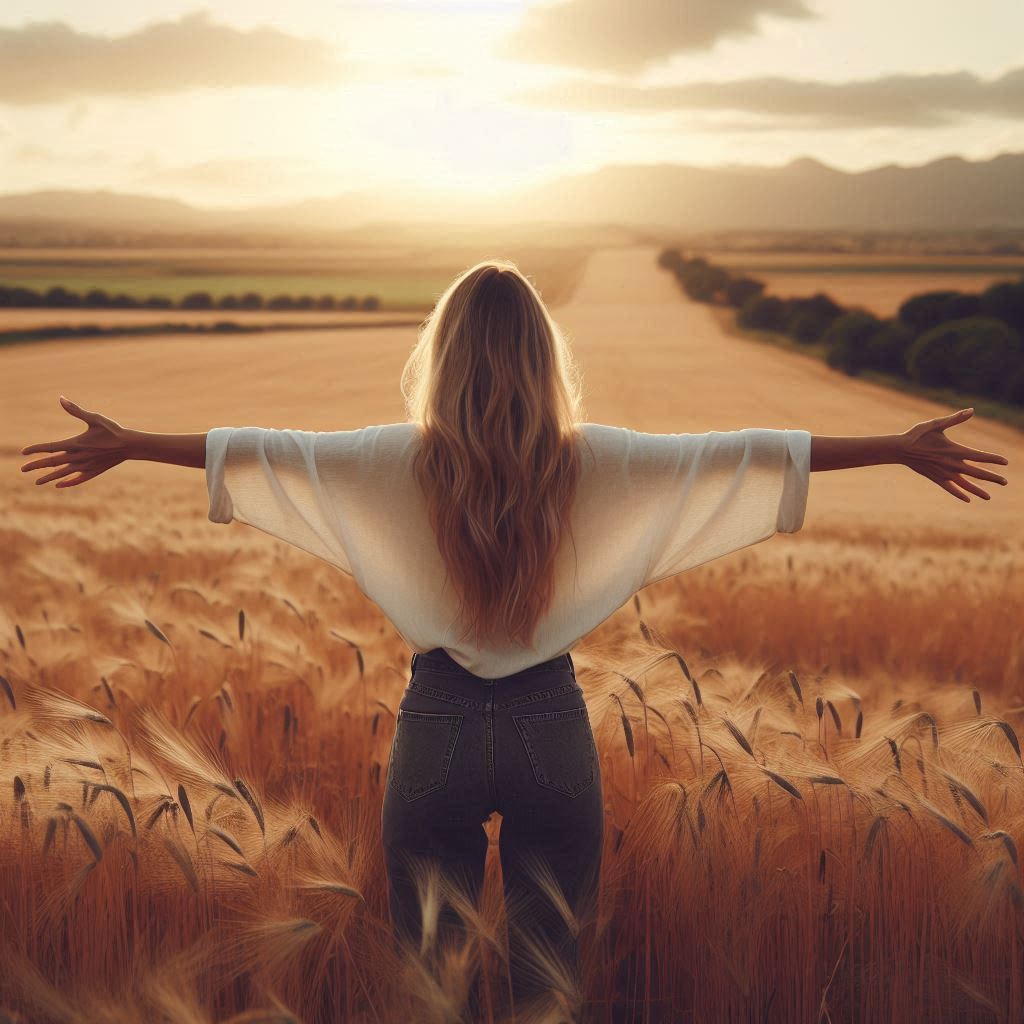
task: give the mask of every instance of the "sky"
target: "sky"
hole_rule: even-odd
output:
[[[105,189],[176,198],[207,207],[258,206],[388,187],[488,197],[611,164],[778,165],[806,156],[850,172],[889,164],[916,165],[954,154],[973,161],[1024,148],[1024,2],[1013,0],[365,0],[341,3],[324,0],[150,0],[128,5],[121,0],[6,0],[0,10],[0,193],[50,189]]]

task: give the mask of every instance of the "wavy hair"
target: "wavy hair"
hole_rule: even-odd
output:
[[[512,641],[530,646],[537,624],[553,597],[555,558],[579,477],[578,425],[582,417],[581,376],[562,330],[552,319],[533,284],[510,259],[485,259],[457,275],[421,326],[418,339],[402,371],[401,384],[408,419],[420,426],[420,442],[412,470],[426,501],[429,518],[450,579],[461,602],[459,617],[476,646]]]

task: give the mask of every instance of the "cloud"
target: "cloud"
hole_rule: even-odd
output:
[[[758,35],[761,16],[810,19],[819,17],[803,0],[567,0],[553,5],[530,7],[519,27],[499,44],[496,55],[526,62],[563,65],[631,73],[679,53],[710,50],[724,37]]]
[[[847,130],[860,127],[891,126],[913,128],[932,128],[950,124],[967,115],[1024,119],[1024,66],[987,81],[967,71],[913,75],[903,74],[837,83],[769,76],[718,82],[697,82],[655,87],[634,86],[579,79],[518,93],[513,98],[529,106],[586,111],[638,113],[727,110],[765,117],[779,127]],[[729,131],[741,127],[731,120]]]
[[[33,105],[104,95],[131,96],[178,92],[196,88],[265,85],[304,85],[336,80],[342,72],[330,46],[322,41],[295,37],[268,27],[243,30],[212,22],[206,12],[196,12],[174,21],[156,22],[121,37],[81,33],[60,22],[33,22],[17,28],[0,29],[0,104]]]

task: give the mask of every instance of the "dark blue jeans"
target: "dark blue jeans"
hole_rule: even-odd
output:
[[[596,907],[604,832],[602,778],[588,712],[569,653],[503,678],[486,680],[465,670],[441,648],[412,656],[411,678],[401,700],[389,760],[382,814],[382,832],[393,932],[398,941],[419,950],[424,936],[418,871],[431,866],[440,870],[478,909],[488,843],[483,825],[494,810],[501,815],[499,846],[508,930],[509,968],[513,1009],[518,1013],[556,984],[545,965],[554,960],[574,983],[579,984],[579,928],[591,920]],[[466,934],[462,918],[450,902],[444,901],[433,946],[462,942]]]

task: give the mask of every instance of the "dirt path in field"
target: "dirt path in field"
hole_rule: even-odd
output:
[[[817,360],[723,333],[708,306],[687,300],[671,275],[655,266],[656,250],[646,248],[596,251],[573,301],[557,312],[558,321],[569,330],[583,370],[588,419],[620,423],[635,429],[662,432],[728,430],[751,426],[806,429],[815,434],[883,434],[901,431],[920,420],[947,414],[955,410],[835,372]],[[964,444],[1003,454],[1011,461],[1004,471],[1008,486],[988,485],[991,501],[974,497],[967,505],[903,466],[878,466],[812,474],[805,527],[808,537],[817,527],[862,525],[874,529],[917,527],[955,532],[990,533],[1024,542],[1024,434],[994,421],[975,419],[951,431],[950,436]]]
[[[289,426],[317,430],[340,429],[404,419],[398,383],[401,368],[416,338],[413,327],[329,333],[281,333],[232,337],[154,337],[51,342],[0,349],[0,374],[6,385],[0,444],[3,500],[42,512],[102,502],[141,486],[159,486],[162,501],[173,500],[205,516],[205,489],[202,480],[175,467],[134,464],[77,489],[35,488],[19,470],[21,445],[78,431],[56,401],[59,392],[142,430],[200,431],[219,425]],[[670,274],[656,267],[657,249],[646,247],[595,250],[573,299],[552,312],[569,335],[584,374],[585,418],[655,432],[727,430],[750,426],[806,429],[819,434],[879,434],[900,431],[920,420],[952,411],[933,403],[849,378],[812,359],[722,333],[708,307],[687,300]],[[833,528],[928,529],[976,538],[983,534],[1020,544],[1024,539],[1024,434],[999,424],[975,419],[951,434],[965,444],[1000,452],[1010,459],[1007,488],[991,485],[992,500],[963,503],[904,467],[886,466],[812,474],[804,536],[825,535]]]

